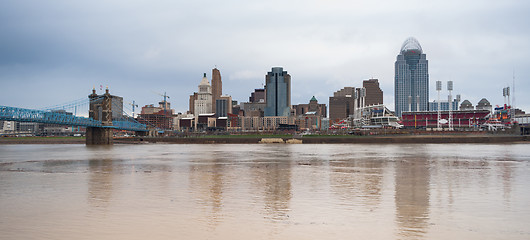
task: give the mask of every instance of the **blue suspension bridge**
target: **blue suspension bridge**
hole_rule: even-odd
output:
[[[145,132],[149,131],[148,126],[137,121],[132,117],[123,111],[123,98],[111,95],[107,89],[105,94],[101,95],[97,95],[94,89],[88,99],[77,100],[69,103],[38,110],[21,108],[6,106],[0,106],[0,120],[8,121],[29,122],[86,127],[87,129],[87,145],[112,144],[112,130],[123,130],[139,132]],[[89,105],[89,117],[77,116],[59,110],[77,108],[77,107]]]

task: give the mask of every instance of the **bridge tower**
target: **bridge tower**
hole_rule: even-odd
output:
[[[86,145],[113,145],[113,129],[108,127],[110,127],[113,125],[112,120],[112,99],[114,96],[110,95],[108,87],[104,95],[97,95],[95,89],[92,90],[92,94],[88,96],[90,100],[89,114],[89,118],[96,120],[101,121],[103,127],[87,127],[86,134]]]

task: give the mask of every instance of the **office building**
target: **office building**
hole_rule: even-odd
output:
[[[296,122],[296,118],[293,116],[282,116],[260,117],[255,117],[239,116],[238,125],[237,127],[245,131],[273,131],[280,130],[286,126],[294,126]],[[236,127],[235,125],[231,127]]]
[[[244,116],[251,117],[263,117],[264,115],[265,108],[267,107],[265,99],[266,97],[265,93],[265,89],[261,88],[262,89],[255,89],[251,94],[249,98],[249,102],[243,102],[240,104],[240,108],[242,111]]]
[[[291,76],[281,67],[273,67],[271,72],[268,72],[266,76],[266,84],[265,88],[266,94],[266,107],[264,113],[265,117],[272,116],[289,116],[291,107]]]
[[[216,100],[220,98],[222,95],[222,83],[220,71],[216,68],[215,68],[213,69],[212,70],[212,79],[211,83],[212,99],[212,107],[215,113],[216,109]]]
[[[355,87],[346,87],[334,93],[333,97],[329,97],[329,112],[330,124],[336,123],[341,121],[354,114],[355,109],[357,92]]]
[[[252,103],[265,103],[266,99],[265,98],[265,89],[255,89],[253,93],[252,91],[250,98],[249,96],[249,102]]]
[[[227,117],[227,114],[232,113],[232,97],[230,96],[221,96],[217,98],[216,103],[216,116],[219,117]]]
[[[232,114],[237,115],[244,115],[244,113],[242,108],[238,102],[239,101],[233,100],[232,101]]]
[[[316,112],[307,112],[304,114],[296,116],[295,125],[298,126],[298,129],[303,131],[306,130],[321,130],[322,125],[321,120],[322,122],[323,117],[319,115],[318,116]]]
[[[197,93],[197,97],[194,102],[194,110],[193,115],[198,116],[201,114],[208,114],[213,113],[212,104],[212,93],[211,86],[206,76],[205,72],[204,75],[198,87],[199,88],[199,92]]]
[[[319,104],[317,99],[316,99],[314,95],[310,100],[308,104],[303,104],[293,105],[292,108],[296,110],[295,111],[297,116],[306,114],[307,112],[312,113],[309,115],[316,115],[326,119],[327,115],[327,109],[326,104]]]
[[[198,97],[198,93],[196,92],[193,93],[193,94],[189,96],[189,109],[188,114],[194,114],[195,110],[194,111],[195,107],[195,101]]]
[[[152,104],[143,106],[140,113],[137,118],[137,121],[143,124],[150,126],[155,126],[162,129],[173,129],[173,118],[174,110],[170,108],[170,103],[166,101],[161,101],[157,107]]]
[[[248,102],[246,103],[244,102],[240,104],[241,110],[243,111],[243,115],[246,116],[259,117],[263,117],[264,115],[265,110],[266,106],[266,103],[262,102]]]
[[[383,91],[380,89],[378,79],[369,79],[363,81],[363,86],[366,90],[365,102],[365,106],[376,105],[383,104]]]
[[[16,129],[16,122],[12,121],[0,121],[0,133],[14,133]]]
[[[402,112],[409,111],[428,111],[429,91],[429,85],[428,62],[420,44],[415,38],[408,38],[403,44],[400,52],[395,63],[395,110],[396,116],[401,117]]]

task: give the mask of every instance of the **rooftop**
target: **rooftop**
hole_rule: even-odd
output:
[[[482,98],[478,103],[478,105],[490,105],[490,103],[486,98]]]
[[[204,73],[203,77],[199,85],[210,85],[210,84],[206,76],[206,73]]]
[[[408,37],[410,38],[406,39],[401,48],[401,54],[408,52],[418,53],[421,54],[423,53],[422,48],[418,40],[413,37]]]

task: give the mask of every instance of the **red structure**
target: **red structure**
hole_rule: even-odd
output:
[[[454,128],[469,128],[478,127],[485,123],[489,117],[490,111],[488,110],[467,110],[463,111],[452,111],[452,123]],[[403,112],[401,117],[403,126],[406,128],[436,128],[437,126],[438,112]],[[447,111],[441,111],[441,119],[445,119],[448,120],[449,112]],[[441,125],[444,127],[448,127],[448,123],[446,123]]]
[[[228,121],[227,126],[234,127],[240,127],[239,120],[239,116],[236,114],[227,113]]]
[[[156,113],[148,114],[139,114],[137,120],[139,122],[148,126],[151,126],[156,127],[162,129],[172,129],[172,117],[171,112],[167,112],[161,111]]]

